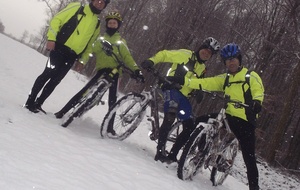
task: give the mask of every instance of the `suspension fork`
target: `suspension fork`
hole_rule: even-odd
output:
[[[152,98],[150,102],[151,110],[151,123],[152,129],[150,137],[151,140],[155,140],[158,139],[159,133],[159,116],[157,96],[156,90],[152,90],[151,93]]]

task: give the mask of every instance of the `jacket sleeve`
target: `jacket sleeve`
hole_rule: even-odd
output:
[[[81,4],[77,2],[75,3],[71,3],[65,8],[55,15],[50,22],[50,23],[47,35],[49,41],[56,41],[56,37],[62,26],[74,15],[81,5]]]
[[[222,74],[214,77],[205,78],[199,79],[193,78],[189,78],[185,77],[185,81],[184,85],[189,87],[193,89],[198,89],[202,88],[202,90],[215,91],[223,91],[223,86],[225,81],[226,75],[227,74]]]
[[[258,101],[263,102],[264,98],[264,87],[262,81],[260,77],[256,72],[252,71],[250,74],[250,87],[253,100],[260,100]]]
[[[135,70],[139,69],[139,68],[136,63],[132,56],[125,40],[123,38],[120,46],[120,53],[124,62],[128,68],[129,68],[133,71],[135,71]]]
[[[171,63],[177,63],[176,56],[177,58],[176,54],[177,56],[180,52],[180,50],[162,50],[158,52],[155,55],[148,59],[154,62],[154,64],[163,63],[163,62],[168,63],[166,62]]]

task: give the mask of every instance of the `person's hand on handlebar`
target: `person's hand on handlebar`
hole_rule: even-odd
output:
[[[182,85],[184,85],[184,81],[185,77],[175,76],[168,76],[167,79],[168,81]]]
[[[144,83],[145,81],[144,77],[141,71],[142,70],[136,69],[138,70],[135,70],[133,74],[132,73],[131,77],[139,81],[140,82]]]
[[[154,62],[150,60],[146,60],[142,62],[141,65],[142,68],[148,71],[151,71],[153,69],[154,63]]]
[[[106,54],[106,55],[111,56],[113,51],[113,48],[111,44],[107,41],[103,41],[102,44],[102,48]]]

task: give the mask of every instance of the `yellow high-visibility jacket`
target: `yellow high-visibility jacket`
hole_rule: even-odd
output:
[[[78,22],[76,27],[72,34],[65,39],[64,45],[68,47],[74,51],[77,55],[81,54],[85,50],[91,52],[91,48],[92,43],[96,40],[100,33],[100,27],[99,22],[98,15],[93,13],[90,8],[89,5],[85,5],[83,11],[84,14],[79,13],[77,16]],[[47,35],[49,41],[57,41],[57,36],[61,29],[69,20],[79,9],[82,3],[76,2],[75,3],[71,3],[65,8],[58,13],[52,18]]]
[[[241,101],[242,103],[249,104],[254,100],[259,100],[262,104],[264,97],[264,87],[261,79],[259,75],[254,71],[250,72],[250,76],[249,81],[250,87],[247,83],[245,77],[247,73],[248,69],[243,67],[239,72],[234,75],[229,74],[228,86],[223,89],[227,73],[222,74],[214,77],[210,77],[202,79],[193,79],[185,78],[185,84],[191,88],[196,89],[200,89],[200,85],[203,90],[214,91],[224,91],[225,94],[230,96],[231,99]],[[251,108],[236,108],[231,104],[229,103],[225,113],[242,119],[248,121],[252,122],[252,118],[255,118],[256,116],[251,115],[251,111],[248,110]],[[250,100],[248,95],[251,92],[252,99]]]
[[[127,67],[133,71],[139,69],[130,52],[127,46],[126,41],[125,39],[121,38],[120,33],[116,32],[114,35],[110,36],[109,35],[105,33],[104,36],[103,36],[96,40],[93,44],[93,48],[92,52],[94,52],[96,57],[96,69],[99,70],[105,68],[116,68],[118,65],[117,61],[115,60],[113,56],[108,56],[103,50],[101,40],[105,40],[111,43],[113,48],[113,52],[117,55],[118,59],[124,63]],[[84,53],[81,61],[82,61],[84,65],[88,60],[89,58],[87,53]],[[118,72],[121,73],[122,69],[121,67]]]
[[[185,49],[181,49],[177,50],[164,50],[160,51],[150,58],[148,59],[154,62],[154,64],[163,63],[172,63],[172,65],[169,71],[168,72],[167,76],[174,76],[175,72],[177,68],[178,64],[182,64],[186,65],[189,61],[191,59],[195,62],[194,67],[187,72],[185,76],[186,78],[191,79],[196,79],[204,76],[205,70],[205,64],[201,63],[198,62],[195,55],[193,55],[194,53],[193,51]],[[183,95],[187,97],[189,97],[190,92],[193,90],[190,86],[183,85],[181,90],[180,90]]]

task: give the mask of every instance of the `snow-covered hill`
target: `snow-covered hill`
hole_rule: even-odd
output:
[[[68,128],[60,127],[61,122],[52,115],[61,108],[86,82],[86,78],[71,70],[42,107],[49,113],[47,115],[32,113],[22,107],[32,86],[35,79],[43,70],[47,58],[33,50],[0,34],[0,121],[0,189],[7,190],[83,190],[87,189],[92,190],[96,189],[109,190],[164,190],[168,189],[179,190],[185,189],[194,190],[247,190],[244,165],[239,154],[234,169],[234,174],[228,178],[222,186],[212,187],[208,177],[208,171],[204,171],[195,177],[193,181],[183,181],[178,179],[176,175],[176,169],[167,168],[162,164],[153,160],[156,144],[147,137],[149,124],[145,121],[131,137],[122,142],[105,139],[101,139],[99,133],[99,126],[107,110],[107,105],[96,107],[80,119],[75,120]],[[260,184],[263,190],[299,189],[300,184],[293,179],[285,176],[264,165],[259,165],[260,173]]]

